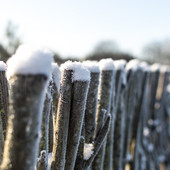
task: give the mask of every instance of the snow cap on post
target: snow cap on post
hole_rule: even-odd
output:
[[[122,75],[123,84],[126,85],[127,81],[126,72],[125,71],[125,67],[127,62],[125,60],[121,59],[122,60],[118,60],[114,61],[114,64],[117,71],[121,71],[122,72],[121,76]]]
[[[2,61],[0,61],[0,71],[6,71],[6,64]]]
[[[140,66],[140,64],[139,60],[135,59],[131,60],[127,63],[126,68],[127,71],[131,70],[134,71],[138,70]]]
[[[114,61],[114,63],[116,70],[124,70],[125,68],[125,66],[127,62],[125,60],[121,59],[122,60],[118,60]]]
[[[107,71],[111,71],[115,70],[114,61],[110,58],[106,58],[108,59],[103,59],[99,61],[99,66],[101,71],[104,71],[102,70]]]
[[[57,88],[60,89],[60,84],[61,76],[61,72],[59,67],[57,63],[52,63],[52,74],[54,82]]]
[[[150,68],[152,72],[155,72],[160,71],[161,65],[158,63],[156,63],[152,65],[151,64]]]
[[[87,66],[87,69],[91,72],[95,73],[99,73],[100,71],[99,67],[99,63],[97,61],[93,61],[88,60],[84,61],[83,60],[83,64],[86,68]]]
[[[72,70],[73,72],[72,79],[73,83],[75,81],[90,81],[90,71],[80,62],[74,61],[76,62],[69,61],[65,62],[65,63],[61,65],[61,71],[63,72],[65,70]]]
[[[32,74],[30,75],[42,74],[48,77],[49,79],[52,71],[52,66],[53,56],[51,52],[50,52],[46,49],[40,48],[36,48],[32,46],[28,45],[20,45],[16,52],[7,62],[7,76],[8,80],[11,76],[18,74],[23,75],[27,75]]]

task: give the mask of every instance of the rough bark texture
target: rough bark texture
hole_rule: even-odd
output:
[[[86,161],[84,161],[83,168],[81,169],[85,170],[88,170],[92,164],[92,162],[93,162],[95,158],[102,146],[106,138],[110,128],[111,121],[111,117],[109,116],[107,116],[106,121],[104,124],[104,125],[100,132],[96,138],[94,142],[94,149],[93,153],[90,158]]]
[[[10,88],[9,108],[9,113],[7,133],[3,158],[1,169],[4,170],[32,170],[35,168],[38,151],[38,146],[40,137],[39,133],[40,133],[41,122],[42,112],[42,106],[44,99],[44,90],[46,86],[46,82],[47,80],[46,76],[42,75],[16,75],[10,78],[11,90]]]
[[[44,150],[48,153],[49,143],[48,132],[49,134],[49,118],[51,106],[51,99],[46,93],[46,96],[44,104],[44,108],[42,118],[41,133],[41,139],[39,149],[40,152]]]
[[[116,94],[120,94],[118,96],[116,110],[115,126],[114,131],[114,139],[113,156],[113,169],[118,170],[120,170],[122,167],[122,151],[123,147],[124,127],[124,110],[125,112],[124,103],[124,90],[123,77],[125,73],[124,71],[120,70],[118,70],[116,74]]]
[[[81,133],[84,117],[86,105],[87,96],[88,92],[89,82],[87,81],[76,81],[73,83],[72,94],[72,106],[70,114],[69,129],[67,145],[66,162],[65,166],[65,170],[70,170],[74,169],[76,159],[79,143]]]
[[[4,141],[3,130],[1,116],[0,118],[0,163],[1,165],[3,151],[4,145]]]
[[[53,146],[53,155],[52,159],[51,170],[63,170],[65,165],[66,150],[67,144],[68,131],[70,114],[71,104],[72,85],[72,71],[70,70],[64,70],[61,82],[60,94],[59,99],[57,114],[57,117],[55,125],[55,132]]]
[[[84,136],[81,136],[80,138],[78,150],[77,154],[76,161],[75,165],[74,170],[82,170],[84,161],[83,150],[84,152],[84,145],[85,141]]]
[[[107,136],[107,141],[105,154],[104,163],[104,168],[102,169],[107,170],[112,170],[113,168],[113,160],[112,162],[113,156],[113,137],[114,131],[115,115],[115,98],[114,100],[115,96],[115,75],[114,73],[113,80],[112,89],[111,104],[110,115],[111,113],[111,123],[109,132]]]
[[[4,139],[6,138],[7,121],[8,117],[8,111],[9,113],[8,108],[9,103],[8,98],[9,98],[8,95],[8,85],[7,80],[5,74],[5,72],[4,71],[0,71],[0,114],[2,122],[3,131]]]
[[[112,93],[113,81],[113,76],[114,72],[112,71],[107,71],[103,70],[101,73],[99,88],[98,102],[97,109],[96,121],[95,138],[99,134],[104,124],[104,122],[107,116],[106,115],[110,114],[111,100]],[[103,145],[101,148],[101,149],[95,158],[95,159],[93,162],[92,168],[98,170],[103,169],[104,163],[104,159],[106,143],[105,141]],[[104,115],[103,112],[106,112]]]
[[[47,170],[48,168],[48,155],[46,151],[41,151],[40,157],[38,158],[37,169],[38,170]]]
[[[54,132],[54,125],[53,127],[54,123],[53,125],[53,119],[52,106],[51,106],[49,118],[49,128],[48,132],[49,144],[49,148],[48,149],[50,154],[52,152],[53,146]]]
[[[91,79],[89,87],[88,95],[87,99],[85,115],[85,142],[88,143],[92,143],[93,139],[94,141],[95,125],[96,114],[97,104],[98,89],[99,81],[99,73],[91,73]]]

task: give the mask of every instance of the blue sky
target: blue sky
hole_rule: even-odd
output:
[[[114,40],[122,50],[139,56],[143,47],[150,42],[170,38],[170,0],[0,0],[0,41],[3,42],[3,34],[6,24],[10,20],[15,24],[19,26],[19,31],[25,43],[29,43],[44,46],[56,51],[63,56],[78,56],[82,57],[91,52],[97,43],[104,40]]]

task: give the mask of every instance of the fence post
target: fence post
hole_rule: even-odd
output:
[[[43,104],[45,95],[45,89],[47,85],[47,81],[50,77],[51,69],[52,55],[44,50],[32,48],[28,46],[20,46],[15,55],[10,58],[7,63],[8,67],[7,74],[9,78],[10,86],[9,109],[9,114],[7,132],[1,168],[3,170],[23,170],[27,166],[27,170],[31,170],[35,169],[38,152],[38,148],[40,137],[40,132],[42,113]]]

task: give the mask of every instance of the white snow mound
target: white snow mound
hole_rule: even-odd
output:
[[[7,77],[9,78],[14,75],[19,74],[25,75],[32,74],[34,75],[39,74],[43,74],[47,76],[49,78],[52,72],[52,65],[53,57],[52,53],[47,50],[48,49],[38,48],[28,45],[20,45],[15,54],[7,61]]]
[[[78,81],[76,80],[81,81],[90,81],[90,71],[80,62],[74,61],[76,62],[69,61],[65,62],[65,63],[61,65],[61,71],[63,72],[65,70],[71,70],[73,71],[72,80],[74,81]]]

